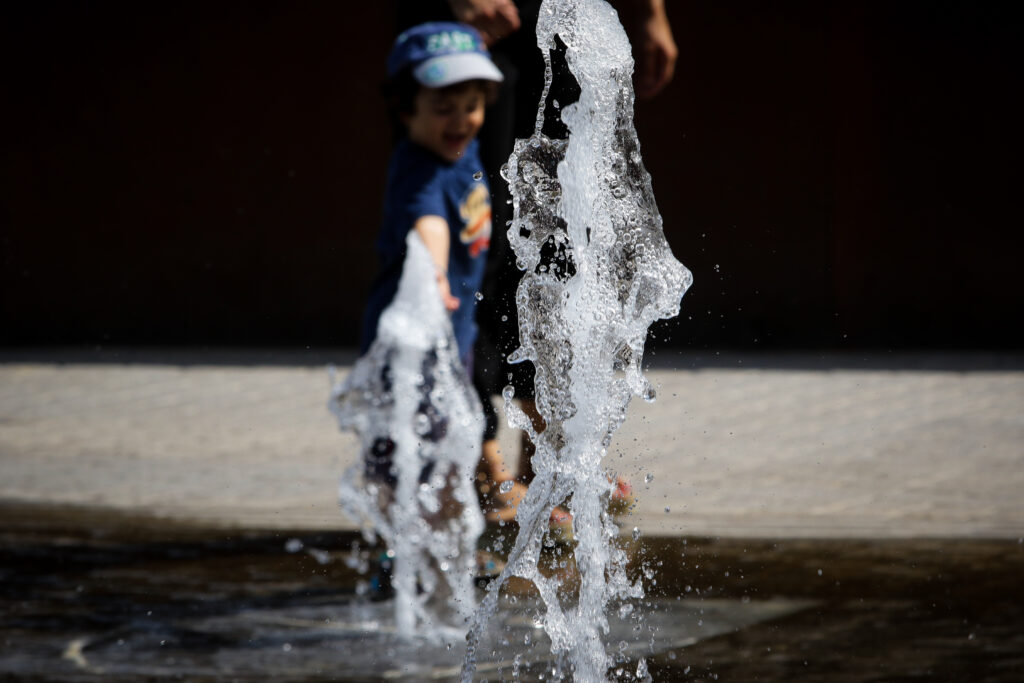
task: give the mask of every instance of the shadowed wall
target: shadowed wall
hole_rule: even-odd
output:
[[[362,302],[375,268],[373,246],[390,137],[378,90],[394,25],[391,4],[247,2],[152,4],[50,2],[7,11],[0,25],[6,90],[4,143],[0,158],[0,342],[7,344],[218,344],[354,345]],[[682,346],[782,347],[1020,347],[1013,325],[1022,300],[1016,278],[1021,104],[1016,62],[1020,22],[1015,10],[936,3],[668,3],[681,54],[676,79],[661,97],[637,107],[638,132],[671,245],[696,278],[678,321],[660,325],[654,336]]]

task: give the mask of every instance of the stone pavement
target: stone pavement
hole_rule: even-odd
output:
[[[986,537],[1024,537],[1024,357],[1017,355],[889,355],[754,354],[723,356],[660,354],[648,375],[660,390],[655,404],[634,401],[606,462],[630,478],[639,493],[639,504],[627,524],[652,534],[783,538]],[[7,351],[0,355],[0,504],[66,505],[76,509],[114,510],[217,526],[328,529],[353,528],[335,506],[336,480],[357,455],[354,438],[339,433],[326,411],[327,377],[321,361],[333,354],[261,353]],[[502,436],[504,448],[512,448],[517,438],[506,428]],[[334,356],[351,363],[351,353]]]

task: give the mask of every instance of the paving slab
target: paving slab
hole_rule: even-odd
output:
[[[640,499],[634,512],[624,523],[650,534],[689,536],[823,538],[969,537],[1018,538],[1024,536],[1024,382],[1024,359],[1018,355],[865,354],[841,359],[808,353],[707,356],[660,354],[648,375],[660,391],[657,402],[633,401],[627,422],[615,437],[606,462],[632,480]],[[302,354],[195,352],[97,354],[64,352],[12,353],[0,357],[0,504],[45,504],[114,510],[225,527],[353,529],[336,505],[336,483],[341,473],[358,456],[355,438],[338,432],[326,409],[328,382],[325,368]],[[506,428],[501,436],[505,452],[514,452],[518,436]],[[351,353],[338,352],[338,361],[351,363]]]

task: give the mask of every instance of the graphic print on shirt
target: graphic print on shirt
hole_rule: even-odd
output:
[[[459,208],[460,216],[466,225],[460,233],[460,239],[463,244],[469,245],[469,252],[471,256],[475,257],[488,248],[491,234],[491,206],[487,186],[481,183],[476,183],[470,187]]]

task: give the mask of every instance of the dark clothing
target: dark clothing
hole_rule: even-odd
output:
[[[474,139],[459,160],[449,163],[411,141],[403,140],[396,146],[389,168],[383,218],[376,246],[380,261],[380,273],[372,286],[364,316],[360,352],[365,353],[376,336],[380,316],[394,298],[404,263],[406,237],[419,218],[430,215],[442,217],[447,221],[450,233],[448,276],[451,293],[461,301],[451,318],[460,358],[469,359],[477,333],[475,320],[476,296],[482,285],[491,230],[491,202],[487,183],[481,174],[483,167],[478,154],[478,143]]]
[[[423,442],[438,443],[448,434],[448,419],[430,400],[435,387],[438,359],[436,353],[432,352],[425,355],[421,368],[423,380],[419,388],[419,401],[414,422],[422,426],[419,435]],[[397,486],[398,474],[394,468],[394,455],[397,445],[390,437],[379,437],[372,444],[369,451],[364,454],[364,478],[368,481],[385,484],[392,487]],[[436,460],[432,458],[425,458],[418,477],[418,483],[423,484],[427,483],[436,465]],[[392,390],[392,368],[387,362],[381,369],[381,381],[383,389],[389,394]]]
[[[532,398],[534,368],[530,362],[509,365],[506,357],[519,346],[515,292],[522,273],[516,266],[516,257],[509,245],[506,232],[513,217],[508,184],[498,173],[512,152],[515,138],[530,138],[534,131],[538,106],[544,83],[544,60],[536,42],[536,29],[540,0],[516,1],[522,28],[490,47],[491,57],[505,77],[497,102],[487,110],[484,124],[479,135],[481,159],[490,182],[493,200],[494,228],[482,289],[483,299],[477,318],[479,333],[475,349],[473,379],[482,401],[486,417],[485,439],[495,438],[497,419],[488,398],[499,393],[511,383],[518,398]],[[567,138],[568,132],[560,118],[560,108],[579,99],[579,88],[565,61],[563,49],[552,52],[553,83],[545,104],[544,134],[552,138]],[[422,22],[455,19],[445,0],[399,0],[398,5],[398,32]]]

